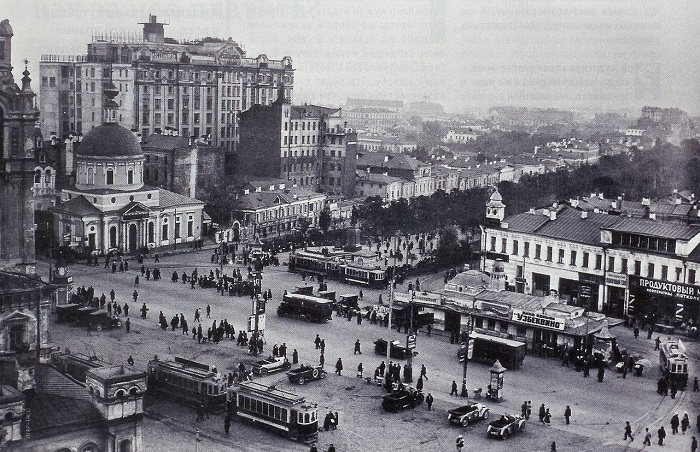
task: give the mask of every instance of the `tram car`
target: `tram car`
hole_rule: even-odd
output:
[[[339,266],[340,264],[339,257],[346,256],[347,254],[340,255],[336,254],[332,255],[328,253],[317,253],[310,251],[299,250],[292,252],[289,257],[288,271],[293,272],[320,275],[324,277],[337,278],[340,274]]]
[[[317,405],[306,401],[304,397],[276,387],[253,381],[245,381],[229,389],[228,395],[230,405],[239,418],[275,431],[293,440],[308,443],[316,442],[318,436],[318,424]]]
[[[178,357],[175,357],[173,361],[161,361],[156,357],[148,363],[148,392],[159,397],[164,397],[191,406],[203,405],[208,412],[217,413],[225,411],[227,400],[227,381],[218,374],[215,369],[208,365]]]
[[[678,388],[686,388],[688,381],[688,359],[684,344],[679,340],[669,339],[661,344],[659,350],[660,368],[669,383],[674,382]]]
[[[386,288],[388,285],[387,272],[379,267],[372,267],[364,266],[358,263],[345,263],[340,265],[340,278],[345,282],[359,284],[377,288]]]

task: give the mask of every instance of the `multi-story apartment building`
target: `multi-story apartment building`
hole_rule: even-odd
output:
[[[517,292],[539,295],[556,293],[570,304],[585,307],[618,317],[628,314],[652,314],[657,323],[677,325],[690,321],[696,324],[700,319],[700,286],[697,281],[700,268],[700,226],[680,222],[578,210],[568,206],[557,206],[515,215],[505,218],[502,199],[496,190],[487,205],[486,224],[482,235],[483,269],[491,269],[496,262],[502,262],[510,286]]]
[[[291,57],[286,56],[280,60],[271,60],[264,53],[250,59],[241,47],[231,39],[207,38],[192,42],[180,42],[164,36],[164,23],[159,23],[155,15],[150,15],[148,22],[143,24],[143,37],[96,36],[88,46],[86,55],[67,57],[43,55],[40,65],[41,79],[40,101],[42,112],[41,128],[45,137],[54,132],[63,137],[72,132],[83,133],[101,124],[102,94],[103,84],[111,79],[120,92],[116,100],[120,106],[119,124],[129,129],[136,130],[144,137],[170,128],[177,131],[181,136],[211,139],[213,146],[222,146],[229,150],[235,149],[238,135],[237,115],[255,104],[268,105],[276,99],[278,89],[284,85],[284,97],[291,99],[293,87],[293,70]]]
[[[311,105],[292,105],[282,95],[282,88],[279,97],[272,105],[255,105],[240,115],[240,145],[236,154],[236,163],[239,173],[251,176],[285,179],[292,185],[350,197],[354,196],[355,171],[354,164],[356,157],[357,140],[355,133],[347,132],[340,109]]]

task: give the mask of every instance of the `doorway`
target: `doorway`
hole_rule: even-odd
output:
[[[137,247],[137,228],[136,224],[130,224],[129,226],[128,241],[128,248],[130,252],[132,252],[136,251]]]

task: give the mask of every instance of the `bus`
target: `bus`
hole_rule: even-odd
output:
[[[218,413],[225,411],[227,400],[227,380],[217,373],[216,369],[204,364],[175,356],[174,361],[162,361],[156,357],[148,363],[148,392],[195,407],[202,404],[207,412]]]
[[[315,322],[324,322],[332,319],[333,300],[328,299],[306,294],[294,292],[295,293],[285,293],[277,311],[278,316],[295,316],[303,318],[308,321]]]
[[[493,365],[497,359],[502,365],[508,369],[519,369],[522,365],[525,356],[526,344],[520,341],[493,336],[488,335],[475,332],[471,332],[469,336],[470,340],[474,340],[474,345],[472,357],[470,360],[480,362],[489,365]],[[467,345],[463,343],[458,352],[458,358],[461,363],[463,361],[467,350]]]
[[[239,384],[230,388],[228,392],[229,405],[238,418],[250,421],[254,424],[261,424],[291,439],[308,443],[316,442],[318,435],[318,424],[317,405],[307,402],[304,397],[276,387],[254,381],[244,381]]]
[[[680,388],[686,388],[688,381],[688,359],[684,344],[679,340],[669,339],[661,344],[659,350],[660,368],[669,383],[674,382]]]

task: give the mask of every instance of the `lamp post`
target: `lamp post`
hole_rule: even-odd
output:
[[[462,380],[461,397],[467,397],[468,399],[468,394],[466,380],[467,375],[468,361],[470,357],[470,347],[473,351],[473,341],[475,340],[470,338],[470,334],[468,334],[467,338],[467,342],[465,345],[463,356],[463,371]],[[468,322],[467,331],[470,333],[473,331],[473,321],[470,315]]]
[[[253,349],[253,355],[257,357],[258,355],[258,348],[257,344],[259,332],[259,325],[260,303],[259,296],[261,287],[262,275],[260,271],[256,270],[254,274],[254,285],[253,289],[254,293],[253,304],[254,326],[253,338],[255,342]]]

